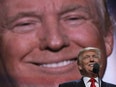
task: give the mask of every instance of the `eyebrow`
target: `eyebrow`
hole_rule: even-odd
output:
[[[34,12],[19,12],[18,14],[14,16],[8,17],[7,23],[7,27],[8,26],[15,21],[21,18],[26,17],[31,17],[40,18],[40,15],[38,15]]]
[[[90,14],[90,11],[88,7],[85,7],[81,5],[76,4],[72,4],[74,5],[62,6],[62,10],[58,13],[63,14],[74,11],[78,10],[76,11],[82,11],[86,13]]]
[[[20,18],[27,17],[39,17],[39,15],[38,15],[34,12],[21,12],[16,15],[11,17],[9,17],[9,22],[12,22]]]
[[[88,7],[86,7],[76,4],[71,5],[73,4],[65,6],[63,6],[61,7],[61,11],[58,13],[61,14],[67,13],[73,11],[78,10],[88,13],[90,13]],[[39,15],[34,12],[21,12],[17,14],[17,15],[10,18],[9,19],[10,22],[12,22],[17,19],[25,17],[40,17],[40,15]]]

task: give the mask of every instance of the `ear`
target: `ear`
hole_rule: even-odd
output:
[[[110,28],[106,35],[104,41],[105,39],[106,52],[107,56],[108,56],[112,53],[113,47],[113,27],[110,27]]]
[[[103,65],[101,64],[103,63],[100,63],[100,67],[101,69]]]
[[[81,65],[78,65],[79,70],[83,70],[82,69]]]

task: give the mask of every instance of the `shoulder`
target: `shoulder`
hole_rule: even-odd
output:
[[[72,87],[73,85],[73,87],[79,82],[81,81],[79,80],[74,80],[72,81],[63,83],[58,86],[61,87]]]
[[[116,85],[114,84],[109,83],[107,82],[103,82],[103,85],[105,85],[105,87],[116,87]]]
[[[116,85],[110,83],[106,83],[108,87],[116,87]]]

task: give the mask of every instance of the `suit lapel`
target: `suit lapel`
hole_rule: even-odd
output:
[[[105,83],[105,81],[104,83],[101,79],[101,87],[107,87]]]
[[[77,83],[75,87],[85,87],[85,85],[82,77],[81,80],[78,82]]]

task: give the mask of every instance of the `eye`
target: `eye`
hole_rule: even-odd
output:
[[[32,24],[33,23],[28,22],[26,23],[20,23],[15,26],[23,26],[21,27],[25,26],[28,26]]]
[[[97,55],[92,56],[95,58],[99,58],[99,56]]]
[[[65,18],[65,21],[77,21],[84,20],[84,18],[80,16],[69,16]]]
[[[86,19],[82,16],[76,15],[72,16],[69,16],[68,19],[71,20],[81,20],[84,19],[82,20]]]
[[[83,24],[90,19],[90,16],[87,11],[83,10],[72,10],[74,11],[70,11],[66,13],[65,12],[62,16],[61,14],[61,18],[60,16],[62,25],[69,27],[71,29],[77,29],[78,26],[82,24]]]
[[[19,20],[18,20],[13,23],[12,31],[18,33],[24,33],[32,31],[36,29],[38,29],[39,25],[40,27],[40,23],[37,19],[31,18],[23,18]]]
[[[71,21],[79,20],[79,18],[77,17],[69,17],[68,20],[73,20]]]
[[[24,28],[34,26],[36,23],[33,21],[28,21],[30,22],[26,21],[28,22],[20,22],[15,25],[15,28]]]
[[[65,16],[62,21],[62,23],[68,26],[76,26],[76,27],[81,24],[85,22],[86,20],[87,19],[83,16],[77,15],[67,15],[69,16]]]
[[[14,24],[13,31],[16,32],[20,33],[23,32],[27,32],[35,29],[36,23],[34,22],[21,22],[17,23],[15,26]]]
[[[91,57],[88,55],[87,55],[83,57],[83,59],[87,59]]]

